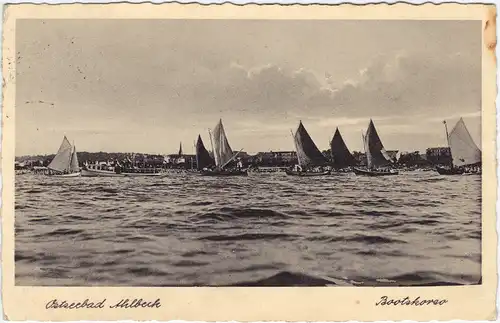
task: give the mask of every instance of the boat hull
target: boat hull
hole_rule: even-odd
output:
[[[286,169],[285,173],[290,176],[310,177],[324,176],[332,174],[331,173],[331,171],[317,172],[304,172],[287,170]]]
[[[50,176],[64,178],[69,178],[80,177],[81,175],[81,173],[79,172],[74,172],[76,173],[62,174],[51,174],[46,176]]]
[[[466,172],[461,175],[468,176],[482,176],[482,173],[480,172]]]
[[[125,175],[121,174],[118,174],[114,172],[110,171],[98,170],[82,170],[81,172],[81,176],[84,177],[122,177]]]
[[[461,175],[465,173],[464,169],[458,168],[450,168],[436,167],[436,171],[441,175]]]
[[[123,175],[127,177],[158,177],[164,175],[164,173],[159,173],[161,172],[155,173],[141,173],[137,172],[139,173],[120,173]]]
[[[202,170],[201,172],[200,170],[200,175],[205,176],[248,176],[248,174],[247,170]]]
[[[392,176],[400,174],[397,172],[389,172],[373,171],[365,170],[357,168],[353,168],[353,172],[357,175],[374,177],[387,176]]]

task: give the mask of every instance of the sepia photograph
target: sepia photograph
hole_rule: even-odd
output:
[[[485,137],[484,20],[479,19],[366,19],[349,17],[305,19],[292,14],[287,19],[262,17],[177,17],[173,18],[51,17],[41,16],[15,20],[14,46],[4,62],[16,87],[12,97],[13,156],[9,163],[13,173],[13,279],[16,287],[237,287],[423,287],[482,286],[484,277],[484,217],[496,220],[494,208],[485,214],[483,188],[488,179],[495,187],[494,150],[482,146],[495,137]],[[402,305],[442,305],[449,301],[442,297],[403,297],[397,298]],[[382,292],[370,302],[378,306],[391,299]],[[56,308],[62,300],[47,296],[47,308]],[[494,119],[494,98],[487,106]]]

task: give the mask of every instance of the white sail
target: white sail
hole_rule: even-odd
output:
[[[65,135],[59,149],[55,157],[48,166],[49,169],[60,172],[68,171],[70,170],[70,166],[72,155],[72,146]]]
[[[71,160],[70,168],[70,172],[76,172],[80,171],[80,169],[77,154],[75,145],[73,148],[73,152]]]
[[[233,158],[234,154],[229,144],[222,123],[221,119],[212,132],[215,163],[218,168],[222,168]]]
[[[449,132],[448,140],[452,156],[454,166],[462,166],[476,164],[481,162],[481,151],[478,147],[474,142],[462,118],[460,119],[450,133]]]

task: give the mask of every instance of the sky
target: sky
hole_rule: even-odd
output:
[[[64,135],[75,144],[78,151],[137,152],[165,154],[177,152],[181,141],[186,154],[194,152],[193,144],[199,134],[210,149],[209,131],[221,117],[232,149],[250,152],[294,149],[290,130],[296,130],[300,119],[320,149],[327,149],[337,126],[351,151],[362,151],[362,133],[372,118],[386,150],[412,151],[447,145],[442,121],[447,120],[450,129],[462,116],[476,144],[480,145],[481,63],[481,21],[458,21],[238,20],[76,20],[54,19],[49,20],[18,20],[16,31],[16,155],[56,153]]]

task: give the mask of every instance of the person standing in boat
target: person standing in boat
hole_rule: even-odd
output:
[[[121,174],[121,170],[122,170],[120,163],[117,161],[116,161],[114,169],[116,174]]]

